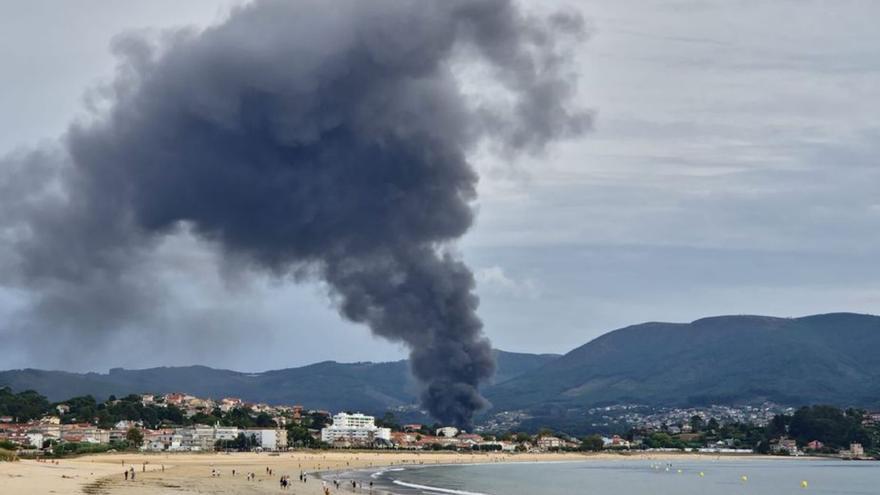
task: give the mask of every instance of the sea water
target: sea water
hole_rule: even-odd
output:
[[[401,494],[569,495],[580,494],[647,495],[750,495],[823,494],[880,495],[880,463],[802,459],[761,460],[720,458],[715,460],[684,461],[620,460],[594,460],[571,462],[513,463],[429,466],[345,474],[339,478],[360,479],[364,489],[356,490],[367,494],[370,480],[374,483],[374,493],[387,492]]]

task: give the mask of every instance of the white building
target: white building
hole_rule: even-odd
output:
[[[240,431],[237,427],[228,427],[216,426],[213,427],[214,433],[214,440],[235,440]]]
[[[536,444],[537,447],[542,450],[548,450],[559,449],[564,447],[564,441],[558,437],[552,436],[544,436],[537,439]]]
[[[29,442],[29,444],[35,448],[42,448],[44,439],[44,435],[41,433],[27,433],[26,436]]]
[[[256,447],[265,450],[279,450],[287,447],[287,431],[279,429],[267,429],[255,428],[242,431],[244,435],[253,439],[256,443]]]
[[[241,431],[236,427],[230,427],[195,425],[194,426],[176,429],[170,439],[170,443],[167,450],[206,451],[212,451],[217,440],[234,440]]]
[[[389,428],[382,428],[375,426],[375,417],[365,415],[360,413],[348,414],[343,412],[333,416],[333,423],[330,427],[323,428],[321,433],[322,441],[329,443],[342,442],[346,442],[356,444],[362,444],[371,443],[376,440],[384,440],[390,442],[391,436],[391,432]]]
[[[459,430],[457,428],[450,426],[446,426],[436,430],[436,436],[440,436],[447,437],[451,438],[456,436],[459,434]]]

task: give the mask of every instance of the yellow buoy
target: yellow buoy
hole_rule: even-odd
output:
[[[683,470],[679,469],[678,468],[677,473],[681,474],[683,472],[681,471]]]
[[[808,488],[808,482],[805,480],[804,479],[801,483],[801,487],[804,488]]]
[[[748,481],[748,477],[746,475],[742,475],[744,476],[741,476],[741,480],[744,482]]]
[[[700,472],[699,475],[700,477],[704,477],[705,476],[704,472]]]

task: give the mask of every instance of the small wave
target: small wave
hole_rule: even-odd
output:
[[[488,495],[478,492],[473,492],[458,490],[441,488],[418,484],[405,482],[398,480],[394,480],[393,483],[398,485],[421,490],[426,490],[432,492],[445,493],[459,495]]]
[[[371,478],[376,479],[378,478],[387,472],[393,472],[402,471],[406,469],[404,468],[390,468],[388,469],[382,470],[375,472],[370,475]]]

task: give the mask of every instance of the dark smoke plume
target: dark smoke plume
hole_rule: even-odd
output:
[[[477,386],[494,373],[490,342],[482,335],[472,273],[455,255],[450,244],[471,227],[477,177],[466,156],[481,142],[507,153],[539,150],[547,141],[581,132],[590,122],[583,112],[568,107],[574,83],[565,66],[565,38],[580,39],[584,29],[578,16],[527,17],[508,1],[315,0],[311,1],[259,1],[234,11],[225,23],[205,30],[168,33],[156,44],[134,35],[117,39],[114,46],[120,61],[118,77],[107,89],[106,108],[91,121],[74,124],[65,137],[65,152],[53,156],[47,151],[16,158],[5,181],[6,236],[18,256],[14,283],[42,294],[33,312],[46,321],[61,322],[74,333],[79,327],[111,331],[148,309],[140,303],[160,292],[136,269],[163,238],[184,228],[216,246],[227,260],[280,275],[314,276],[326,281],[344,317],[367,324],[375,334],[410,347],[413,374],[423,385],[422,402],[433,416],[446,423],[468,425],[474,412],[485,405]],[[468,89],[460,74],[479,66]]]

